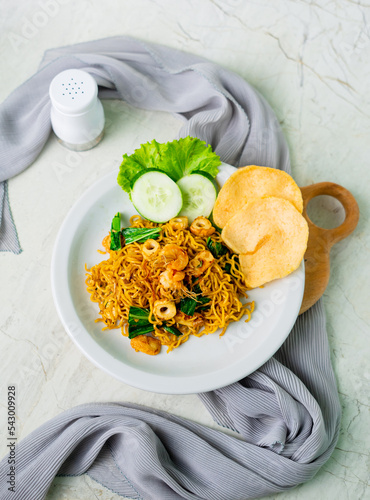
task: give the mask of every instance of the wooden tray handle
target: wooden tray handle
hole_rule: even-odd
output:
[[[305,265],[305,286],[304,295],[301,307],[300,314],[304,312],[317,302],[323,294],[329,281],[330,271],[330,250],[333,245],[339,241],[347,237],[355,228],[359,219],[359,210],[357,202],[351,193],[346,189],[339,185],[328,182],[323,182],[301,188],[303,199],[303,215],[307,221],[309,228],[309,236],[307,249],[304,257]],[[310,200],[318,195],[328,195],[337,199],[344,207],[346,216],[344,222],[339,226],[333,229],[324,229],[314,224],[307,215],[307,206]]]
[[[301,188],[304,209],[303,214],[309,224],[310,228],[314,226],[320,233],[321,237],[325,238],[329,249],[336,243],[351,234],[356,227],[359,219],[359,207],[353,195],[345,188],[337,184],[329,182],[322,182]],[[336,198],[343,206],[346,214],[344,222],[338,227],[331,229],[325,229],[315,225],[307,215],[307,206],[310,200],[319,195],[327,195]]]

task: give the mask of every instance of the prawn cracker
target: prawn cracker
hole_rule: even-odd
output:
[[[308,235],[308,226],[306,220],[295,208],[292,203],[284,199],[275,197],[254,198],[243,206],[227,223],[222,232],[222,239],[233,251],[239,254],[240,265],[245,278],[246,285],[250,288],[255,288],[273,280],[285,277],[299,267],[307,247]]]
[[[283,171],[272,168],[250,165],[239,169],[231,175],[222,188],[219,193],[213,209],[213,217],[215,224],[221,228],[225,226],[228,220],[232,217],[249,201],[253,198],[262,198],[268,196],[273,196],[288,200],[301,214],[303,210],[303,201],[301,192],[298,186],[290,175]]]

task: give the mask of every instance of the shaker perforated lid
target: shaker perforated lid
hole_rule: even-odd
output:
[[[62,72],[55,76],[50,85],[49,89],[49,93],[51,101],[51,122],[54,132],[61,143],[70,149],[81,151],[89,149],[97,145],[103,136],[104,126],[104,111],[101,103],[98,97],[98,86],[94,78],[88,73],[82,70],[76,69],[70,69]]]
[[[52,81],[50,85],[49,92],[53,106],[59,111],[66,114],[78,114],[86,112],[95,102],[98,94],[98,87],[94,78],[87,72],[77,69],[69,69],[58,74]]]

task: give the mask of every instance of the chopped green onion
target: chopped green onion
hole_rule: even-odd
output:
[[[228,251],[227,247],[225,246],[220,242],[215,241],[210,238],[212,237],[208,237],[207,242],[207,246],[210,251],[215,258],[218,258],[227,253]]]
[[[210,298],[206,297],[198,297],[197,300],[198,303],[203,304],[208,304],[211,300]],[[197,308],[198,310],[198,305]]]
[[[197,301],[191,298],[182,298],[180,302],[180,310],[185,314],[189,316],[193,316],[195,312],[196,304],[197,306]]]
[[[164,323],[163,327],[166,331],[176,336],[180,336],[183,335],[177,328],[173,326],[169,326],[165,324]]]
[[[202,304],[207,304],[211,299],[208,297],[203,296],[202,293],[203,293],[198,283],[192,289],[193,292],[197,294],[196,302]],[[198,305],[197,308],[198,310]]]
[[[123,229],[122,233],[125,239],[125,244],[127,245],[132,243],[136,241],[140,243],[144,242],[148,239],[157,239],[162,228],[127,228]]]
[[[224,269],[225,272],[229,274],[231,274],[231,265],[230,263],[226,263]]]
[[[129,338],[131,339],[137,336],[152,332],[154,329],[153,325],[148,321],[150,311],[147,309],[131,306],[129,312],[128,322],[129,326],[128,330],[129,332]]]
[[[120,213],[118,211],[113,218],[112,220],[111,229],[116,232],[119,232],[121,229],[120,217]]]
[[[128,328],[129,336],[128,334],[130,340],[131,339],[137,336],[149,333],[155,330],[152,324],[148,323],[146,325],[136,326],[130,325],[129,323],[129,330]]]
[[[129,325],[129,340],[137,336],[153,332],[155,327],[148,321],[150,311],[147,309],[139,308],[131,306],[130,308],[128,321]],[[164,324],[163,327],[165,330],[177,336],[183,335],[176,327]]]
[[[110,242],[110,249],[114,251],[120,250],[121,248],[121,229],[120,214],[118,211],[114,217],[113,217],[111,225]]]
[[[143,326],[148,324],[149,323],[148,319],[150,310],[141,308],[131,306],[129,311],[128,324],[134,326]]]
[[[201,295],[203,293],[199,285],[200,284],[197,284],[193,286],[192,291],[198,295]]]
[[[202,291],[199,285],[197,283],[192,289],[193,292],[197,294],[197,296],[195,299],[189,298],[185,298],[181,299],[180,304],[180,310],[185,314],[189,316],[193,316],[196,310],[197,311],[203,310],[209,307],[211,299],[202,295]],[[208,307],[203,307],[206,306]]]

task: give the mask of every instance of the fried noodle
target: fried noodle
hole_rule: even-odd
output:
[[[203,251],[208,251],[207,236],[194,235],[188,228],[179,227],[171,221],[164,224],[154,223],[134,215],[130,220],[130,227],[141,228],[151,228],[160,227],[161,231],[158,238],[159,251],[149,259],[143,252],[143,243],[134,242],[117,251],[109,251],[110,235],[103,239],[103,245],[109,255],[108,259],[86,269],[86,284],[91,300],[99,305],[100,317],[96,320],[104,323],[103,331],[120,328],[124,336],[128,336],[128,319],[131,306],[150,310],[149,320],[153,325],[153,335],[170,351],[187,341],[191,335],[199,337],[203,335],[211,334],[221,329],[220,337],[224,334],[229,324],[240,320],[244,315],[249,322],[254,308],[254,302],[242,303],[241,298],[248,298],[247,292],[242,273],[239,267],[237,255],[228,252],[213,261],[201,275],[195,276],[191,263]],[[166,321],[166,325],[175,327],[183,334],[179,337],[163,329],[164,321],[154,315],[154,303],[159,300],[167,300],[176,304],[177,311],[175,316]],[[185,251],[189,262],[183,270],[170,270],[169,279],[166,273],[171,261],[166,256],[164,247],[169,245],[175,245]],[[201,290],[201,296],[210,299],[207,304],[196,311],[193,316],[186,316],[179,308],[180,300],[186,297],[198,298],[193,289],[196,284],[200,286],[195,290]],[[215,242],[221,242],[221,235],[216,231],[210,238]]]

